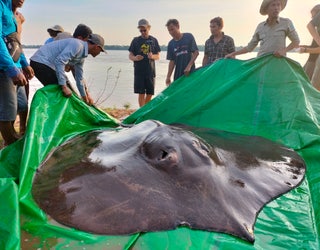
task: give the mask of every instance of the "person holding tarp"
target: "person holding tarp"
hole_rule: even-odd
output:
[[[184,75],[188,76],[192,72],[195,70],[195,62],[199,54],[199,52],[194,36],[190,33],[182,33],[180,30],[180,25],[178,19],[169,19],[166,24],[167,29],[172,38],[169,42],[167,48],[167,55],[166,57],[169,62],[167,75],[166,80],[166,84],[168,87],[171,83],[171,76],[174,70],[174,80],[175,80]]]
[[[298,35],[291,20],[287,18],[279,17],[280,12],[284,9],[287,3],[287,0],[263,0],[260,9],[260,14],[269,16],[266,21],[260,23],[257,27],[253,36],[251,40],[246,47],[226,55],[226,58],[235,58],[235,56],[253,51],[260,42],[260,47],[258,52],[258,56],[260,56],[271,53],[277,57],[286,56],[287,52],[299,46],[300,40]],[[286,44],[286,40],[287,36],[291,42],[287,47]]]
[[[59,84],[62,92],[65,97],[69,97],[73,94],[68,85],[69,81],[65,72],[65,68],[68,64],[74,67],[76,83],[78,90],[82,98],[87,104],[92,105],[92,100],[87,93],[85,82],[83,75],[83,67],[85,58],[90,54],[94,57],[100,54],[101,51],[105,52],[104,47],[104,40],[99,34],[91,34],[90,38],[86,41],[81,41],[80,39],[72,38],[63,39],[41,46],[30,59],[30,63],[35,72],[35,75],[40,82],[45,86],[51,84]]]
[[[3,144],[8,145],[14,142],[19,138],[14,128],[13,124],[16,118],[17,112],[17,94],[16,90],[17,86],[24,86],[28,83],[28,79],[32,78],[34,74],[32,69],[29,65],[23,52],[18,32],[17,31],[17,23],[12,11],[12,0],[2,0],[0,3],[0,14],[1,18],[0,29],[1,34],[0,41],[0,131],[5,143]]]
[[[310,49],[310,54],[306,63],[304,66],[304,69],[310,80],[312,84],[316,89],[320,90],[320,59],[318,55],[318,52],[315,52],[319,49],[313,50],[315,49]],[[313,39],[311,46],[308,47],[313,48],[315,48],[320,46],[320,37],[319,33],[320,29],[320,4],[318,4],[311,9],[311,14],[312,18],[310,21],[307,25],[308,30],[311,35],[312,35]],[[306,52],[307,46],[302,46],[301,51],[302,53]]]

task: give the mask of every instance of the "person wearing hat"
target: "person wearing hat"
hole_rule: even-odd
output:
[[[58,33],[54,39],[54,41],[64,39],[73,37],[79,39],[83,41],[87,41],[88,40],[90,35],[93,33],[90,27],[89,27],[84,24],[79,24],[75,29],[73,34],[69,33],[71,32],[66,32],[66,31]]]
[[[90,38],[86,41],[82,41],[79,39],[71,38],[63,39],[41,46],[30,59],[30,64],[34,70],[36,78],[45,86],[49,84],[60,84],[62,92],[65,97],[70,97],[73,93],[67,85],[69,81],[65,72],[65,67],[68,63],[74,67],[76,84],[79,92],[82,98],[87,104],[92,105],[92,100],[85,88],[85,81],[83,75],[83,67],[85,58],[90,54],[95,57],[101,53],[99,52],[105,52],[104,45],[104,40],[99,34],[91,34]]]
[[[48,38],[45,42],[45,44],[49,43],[54,41],[54,39],[59,33],[64,32],[64,28],[63,30],[62,26],[58,25],[54,25],[54,26],[47,29],[48,34],[49,32],[50,38]]]
[[[300,42],[299,37],[297,33],[291,20],[287,18],[279,17],[280,12],[284,9],[287,3],[287,0],[263,0],[260,9],[260,14],[269,16],[266,21],[262,22],[258,25],[254,34],[251,40],[246,47],[232,53],[226,55],[226,58],[233,58],[238,55],[253,51],[260,41],[260,47],[258,52],[258,56],[260,56],[271,53],[278,57],[285,56],[287,52],[293,49],[298,47]],[[286,40],[287,36],[291,42],[287,47],[286,44]]]
[[[141,35],[132,39],[129,49],[129,59],[134,62],[134,93],[138,94],[138,101],[140,108],[144,105],[149,102],[154,94],[155,84],[155,78],[156,74],[155,69],[155,60],[158,60],[160,57],[160,47],[156,38],[150,35],[149,33],[151,26],[146,19],[141,19],[138,23],[138,28],[141,34]]]

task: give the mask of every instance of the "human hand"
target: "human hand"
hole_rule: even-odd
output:
[[[166,80],[166,86],[169,86],[171,84],[171,80],[170,77],[167,77]]]
[[[152,59],[153,55],[152,51],[151,53],[150,51],[148,54],[148,59]]]
[[[13,77],[12,78],[13,83],[16,85],[20,86],[24,86],[28,84],[28,82],[23,73],[21,71],[19,74]]]
[[[188,65],[184,70],[184,74],[185,76],[189,76],[191,70],[191,66]]]
[[[276,51],[273,53],[274,56],[279,58],[285,56],[286,54],[286,50],[284,49]]]
[[[136,55],[135,57],[135,61],[140,61],[144,59],[144,56],[140,55]]]
[[[233,53],[229,53],[231,54],[228,54],[224,57],[227,58],[233,58],[234,60],[235,57]]]
[[[86,96],[82,96],[82,100],[87,104],[91,106],[94,105],[94,101],[92,97],[90,96],[88,92],[87,91]]]
[[[32,67],[30,66],[26,66],[28,67],[25,67],[21,70],[23,70],[23,73],[28,80],[31,80],[34,76],[34,71]]]
[[[299,53],[306,53],[307,47],[308,46],[300,46],[299,49]]]

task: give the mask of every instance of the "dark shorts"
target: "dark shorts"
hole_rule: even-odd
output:
[[[140,75],[135,75],[134,80],[134,93],[139,94],[143,94],[154,95],[155,82],[155,78],[150,76]]]
[[[31,60],[30,62],[30,66],[33,68],[36,78],[45,86],[51,84],[58,84],[58,79],[56,75],[56,71],[44,64],[36,62]]]
[[[16,119],[17,111],[17,96],[16,87],[13,83],[12,79],[5,74],[7,73],[1,72],[0,73],[0,87],[1,85],[0,92],[0,121],[13,121]]]

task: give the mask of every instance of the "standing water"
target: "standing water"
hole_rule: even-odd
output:
[[[133,62],[128,59],[129,52],[125,50],[109,50],[106,55],[102,53],[94,59],[90,54],[85,60],[84,69],[84,76],[87,82],[89,89],[89,91],[99,107],[120,108],[125,108],[138,109],[138,104],[137,95],[133,93]],[[155,96],[166,88],[165,80],[168,66],[168,62],[166,59],[166,51],[162,51],[161,54],[160,60],[156,61],[156,79]],[[309,54],[289,53],[288,57],[298,62],[303,66],[306,61]],[[42,87],[41,83],[35,78],[30,81],[30,100],[37,89]],[[256,57],[256,53],[248,53],[237,57],[237,58],[243,60]],[[28,59],[35,53],[36,49],[24,49],[25,54]],[[203,55],[201,51],[196,61],[196,67],[200,67],[202,63]],[[69,72],[68,74],[69,80],[73,83],[75,90],[76,87],[73,76]]]

